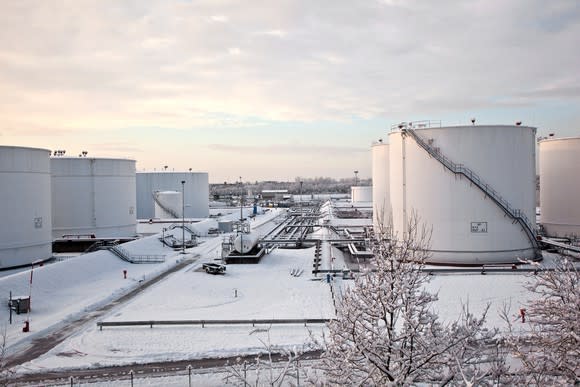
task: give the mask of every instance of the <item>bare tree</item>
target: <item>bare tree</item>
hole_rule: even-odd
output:
[[[520,311],[521,318],[526,320],[522,329],[515,329],[508,308],[503,308],[502,317],[508,324],[510,334],[505,341],[515,357],[521,361],[522,369],[518,374],[520,378],[519,382],[523,384],[544,385],[580,385],[580,278],[578,270],[574,264],[567,258],[561,257],[550,270],[541,268],[527,283],[526,288],[533,294],[532,300],[527,303],[526,308]]]
[[[256,335],[264,350],[264,352],[256,356],[253,362],[249,362],[238,358],[235,364],[231,365],[226,368],[227,374],[223,381],[227,384],[245,386],[260,386],[264,385],[277,386],[295,386],[306,385],[311,383],[312,378],[304,368],[301,363],[306,356],[313,351],[319,351],[320,347],[318,347],[314,340],[304,344],[299,348],[295,347],[291,349],[280,348],[275,346],[271,343],[270,332],[270,326],[269,328],[257,329],[250,332],[250,335]],[[260,337],[260,335],[265,335],[265,337]]]
[[[14,372],[12,369],[8,368],[6,363],[7,351],[7,341],[6,343],[7,335],[7,329],[4,325],[0,334],[0,386],[5,386],[9,385],[10,380]]]
[[[493,355],[492,351],[482,351],[486,340],[491,340],[496,332],[483,328],[487,311],[480,317],[473,316],[466,306],[459,320],[449,324],[441,323],[433,310],[433,303],[437,300],[437,296],[426,291],[424,286],[430,279],[423,269],[431,234],[427,228],[420,225],[417,216],[413,214],[410,218],[405,234],[399,241],[393,234],[392,228],[381,225],[373,244],[375,269],[358,276],[352,288],[346,290],[338,311],[337,319],[329,323],[329,336],[321,366],[328,383],[339,385],[405,385],[421,382],[437,383],[442,385],[459,382],[474,385],[489,379],[495,368],[489,365],[489,357]],[[488,363],[485,372],[477,365],[484,361]]]

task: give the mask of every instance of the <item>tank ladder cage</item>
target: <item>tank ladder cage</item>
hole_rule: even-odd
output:
[[[396,131],[406,129],[414,129],[433,128],[437,128],[441,127],[441,120],[419,120],[421,121],[404,122],[398,123],[400,124],[395,124],[391,125],[391,131]]]
[[[457,164],[441,153],[439,148],[435,148],[430,145],[417,134],[413,129],[403,127],[402,132],[403,135],[409,134],[416,142],[416,143],[449,170],[455,174],[460,174],[466,177],[469,181],[475,185],[489,197],[509,216],[513,219],[519,222],[525,231],[527,236],[531,243],[537,258],[540,252],[535,230],[525,213],[519,209],[513,208],[510,203],[488,184],[483,181],[477,174],[467,167],[462,164]]]
[[[181,218],[175,211],[167,207],[162,203],[161,202],[156,195],[159,192],[157,191],[152,194],[152,195],[155,202],[157,204],[164,210],[174,217],[175,218]]]

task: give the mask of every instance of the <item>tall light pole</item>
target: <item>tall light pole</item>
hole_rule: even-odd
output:
[[[243,220],[243,189],[242,178],[241,176],[239,177],[240,181],[240,222],[244,221]]]
[[[185,206],[185,193],[184,188],[185,184],[185,180],[181,180],[182,188],[182,254],[185,254],[185,218],[184,214]]]
[[[241,176],[239,177],[240,181],[240,223],[239,227],[240,243],[240,254],[243,254],[244,247],[243,246],[243,189],[242,178]]]
[[[303,181],[300,181],[299,199],[300,207],[300,214],[301,218],[303,216],[302,205],[302,193]]]

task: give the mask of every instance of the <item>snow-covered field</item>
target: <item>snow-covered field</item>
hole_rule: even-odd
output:
[[[24,347],[35,337],[40,337],[101,305],[107,304],[154,275],[169,269],[185,258],[193,259],[193,263],[145,290],[127,302],[116,306],[99,319],[104,321],[225,319],[332,318],[334,313],[330,284],[311,275],[314,248],[295,250],[276,249],[255,265],[228,265],[224,276],[208,275],[200,269],[203,262],[212,262],[220,256],[222,237],[202,238],[199,246],[189,249],[184,256],[162,245],[156,235],[123,245],[134,254],[166,254],[166,263],[149,265],[130,265],[105,250],[34,269],[32,289],[32,311],[29,315],[14,315],[13,324],[6,327],[9,354]],[[44,355],[19,367],[17,372],[27,372],[188,359],[233,356],[260,352],[264,348],[260,340],[268,340],[275,346],[288,348],[299,347],[315,338],[319,339],[325,328],[320,325],[273,325],[268,333],[255,333],[253,326],[168,326],[106,327],[101,331],[92,320],[83,326],[69,338]],[[450,322],[460,315],[462,304],[467,303],[471,311],[479,315],[489,302],[488,326],[504,327],[498,312],[504,303],[510,303],[514,312],[529,298],[524,288],[525,275],[517,273],[484,275],[476,274],[434,275],[428,287],[440,295],[436,306],[442,318]],[[0,278],[0,291],[7,297],[9,290],[15,295],[27,295],[30,290],[30,270]],[[275,225],[272,220],[281,213],[276,210],[258,216],[250,223],[255,231],[264,234]],[[344,264],[341,252],[328,246],[322,251],[323,267],[342,268]],[[337,277],[332,281],[338,293],[350,282]],[[28,317],[31,323],[31,333],[23,333],[21,327]],[[8,321],[8,308],[1,308],[0,317],[4,323]],[[297,269],[304,271],[300,276],[290,275]],[[128,270],[128,279],[123,278],[122,270]],[[206,380],[208,385],[221,383],[214,380]],[[182,229],[174,229],[173,233],[180,234]]]
[[[290,269],[296,267],[305,268],[310,265],[312,254],[311,249],[290,252],[283,250],[277,250],[264,258],[259,265],[229,265],[225,276],[209,275],[199,269],[199,263],[190,266],[144,292],[130,302],[114,310],[102,320],[108,321],[153,320],[312,318],[332,318],[334,314],[330,297],[329,285],[321,281],[311,281],[308,275],[296,277],[290,275]],[[185,359],[209,357],[222,357],[257,352],[264,348],[256,336],[249,334],[255,329],[250,326],[212,326],[130,327],[108,327],[100,331],[94,323],[41,358],[26,365],[26,369],[39,369],[69,367],[84,367],[125,364],[173,359]],[[274,326],[270,329],[271,341],[277,345],[290,347],[308,341],[310,331],[319,337],[322,326],[311,326],[307,329],[300,325]]]

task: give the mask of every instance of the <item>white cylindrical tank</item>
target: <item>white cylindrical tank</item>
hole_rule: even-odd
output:
[[[571,138],[546,139],[539,142],[540,201],[541,215],[541,223],[549,236],[562,237],[580,237],[580,176],[579,172],[580,166],[580,137]]]
[[[49,150],[42,149],[8,146],[0,146],[0,199],[0,212],[2,220],[0,224],[0,268],[15,267],[29,264],[35,261],[49,259],[52,254],[50,183]]]
[[[372,186],[352,186],[351,189],[351,202],[354,203],[368,202],[368,203],[372,202]]]
[[[158,192],[154,192],[153,195],[155,210],[155,218],[167,219],[174,218],[181,218],[183,213],[182,209],[183,209],[182,193],[175,191],[160,191]]]
[[[373,211],[373,225],[375,230],[379,230],[380,225],[388,225],[391,217],[391,209],[389,189],[389,145],[380,141],[372,145],[372,189]]]
[[[209,216],[209,189],[208,174],[201,172],[139,172],[136,177],[137,181],[137,219],[149,219],[154,217],[154,206],[153,193],[157,191],[176,191],[181,192],[183,188],[185,191],[185,218],[205,218]],[[185,180],[184,186],[180,183]]]
[[[83,157],[74,158],[68,157],[52,157],[51,162],[51,171],[53,234],[53,238],[60,238],[64,235],[94,235],[98,237],[124,237],[136,235],[136,194],[135,161],[127,159],[95,158]]]
[[[390,195],[393,212],[393,225],[395,233],[400,236],[404,236],[405,226],[415,212],[422,224],[432,228],[429,262],[436,263],[477,265],[482,264],[516,262],[520,259],[535,258],[535,237],[527,233],[526,228],[506,214],[492,198],[492,189],[513,209],[520,210],[527,218],[530,229],[535,230],[535,128],[530,127],[504,125],[482,126],[430,127],[415,128],[412,133],[400,128],[389,134]],[[463,175],[452,172],[439,160],[443,157],[465,171],[470,170],[489,194],[485,194],[479,187]],[[434,154],[430,154],[415,141],[414,132]]]
[[[259,239],[259,235],[250,233],[251,234],[244,234],[242,233],[235,238],[234,243],[234,250],[242,254],[250,252],[258,243]]]

